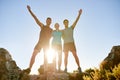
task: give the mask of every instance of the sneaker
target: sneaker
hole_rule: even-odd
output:
[[[80,73],[82,73],[82,71],[80,67],[78,67],[79,74]]]
[[[67,68],[66,69],[65,67],[64,72],[67,73]]]

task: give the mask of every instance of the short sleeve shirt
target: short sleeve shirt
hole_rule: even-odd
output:
[[[74,42],[73,34],[73,30],[72,27],[69,27],[63,30],[63,37],[64,43]]]
[[[61,39],[62,33],[63,32],[59,31],[54,30],[52,33],[53,40],[52,41],[53,46],[55,44],[59,44],[57,45],[61,44]]]

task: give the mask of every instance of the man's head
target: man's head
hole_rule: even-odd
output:
[[[46,20],[46,24],[49,25],[51,24],[52,20],[49,16]]]
[[[69,22],[66,18],[63,22],[63,24],[65,25],[65,29],[66,27],[67,29]]]

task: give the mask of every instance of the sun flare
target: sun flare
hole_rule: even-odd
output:
[[[53,59],[55,56],[54,50],[51,48],[47,51],[47,57],[48,63],[52,63]]]

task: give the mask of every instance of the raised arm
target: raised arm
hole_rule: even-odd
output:
[[[72,25],[72,29],[74,29],[82,13],[82,8],[81,10],[80,8],[79,13],[76,19]]]
[[[38,25],[42,28],[44,25],[44,24],[40,22],[33,12],[32,13],[31,9],[29,5],[27,5],[27,8],[30,13],[35,20]]]

